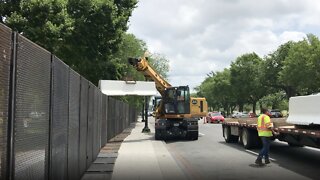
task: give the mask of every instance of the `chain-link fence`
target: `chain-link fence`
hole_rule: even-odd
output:
[[[58,58],[24,37],[14,32],[9,28],[0,23],[0,179],[79,179],[96,158],[101,148],[112,138],[121,132],[137,119],[137,112],[134,108],[118,100],[105,95],[93,84],[71,69]]]

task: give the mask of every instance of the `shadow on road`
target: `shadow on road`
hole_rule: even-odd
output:
[[[249,164],[250,167],[257,168],[263,168],[267,167],[265,164],[261,165],[253,164]]]
[[[271,143],[270,152],[270,157],[275,160],[270,164],[274,163],[284,168],[309,178],[314,179],[319,179],[320,175],[320,150],[312,148],[302,147],[291,147],[284,143],[275,141]],[[258,153],[260,149],[253,149],[248,151],[239,143],[227,143],[223,141],[218,142],[239,151],[245,152],[249,154],[253,154],[250,151]],[[262,168],[260,167],[255,167],[255,164],[250,164],[249,167]],[[267,165],[263,167],[268,167]]]

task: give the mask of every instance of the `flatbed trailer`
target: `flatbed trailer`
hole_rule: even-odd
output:
[[[271,120],[274,125],[274,131],[276,132],[273,137],[273,140],[277,139],[281,141],[286,142],[291,146],[298,146],[296,147],[308,146],[316,148],[320,148],[320,125],[310,125],[306,126],[298,125],[291,124],[286,122],[286,118],[272,118]],[[257,127],[257,118],[241,118],[237,119],[233,118],[228,118],[222,123],[223,135],[224,138],[227,143],[236,143],[240,142],[246,149],[250,149],[256,147],[261,147],[261,141],[258,136]]]

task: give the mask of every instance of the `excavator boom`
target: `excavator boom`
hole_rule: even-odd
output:
[[[152,68],[151,67],[147,61],[146,57],[144,57],[139,59],[137,58],[130,58],[128,59],[129,63],[130,64],[138,71],[142,72],[146,78],[154,81],[156,85],[156,88],[161,95],[162,96],[164,96],[164,92],[166,88],[171,87],[171,85],[164,79]]]

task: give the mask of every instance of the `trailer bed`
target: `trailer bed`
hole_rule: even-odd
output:
[[[313,147],[320,148],[320,127],[316,125],[304,126],[291,124],[286,122],[286,118],[272,118],[271,120],[274,125],[274,129],[273,129],[275,133],[274,138],[286,142],[291,146],[304,146],[304,145]],[[259,145],[259,143],[253,143],[258,140],[257,129],[257,118],[226,118],[222,125],[224,134],[223,135],[227,142],[237,142],[240,136],[240,142],[242,142],[246,148],[251,148],[251,147]]]

